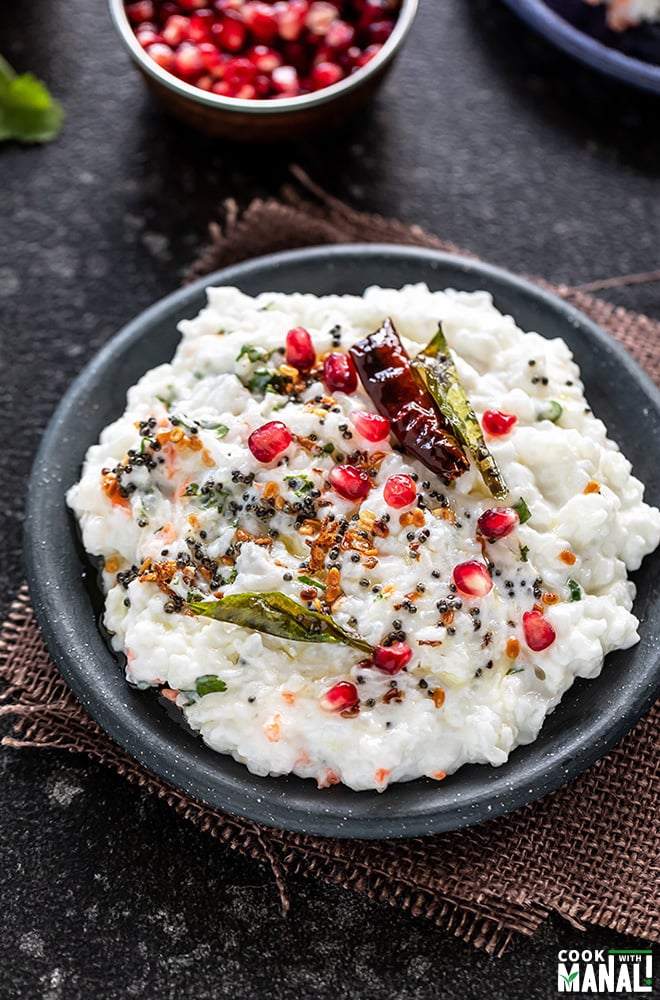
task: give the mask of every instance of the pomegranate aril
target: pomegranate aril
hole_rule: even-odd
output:
[[[336,465],[330,472],[328,478],[333,489],[342,497],[349,500],[362,500],[369,494],[371,487],[371,479],[365,470],[349,465]]]
[[[389,646],[376,646],[372,659],[373,665],[378,669],[388,674],[392,675],[401,671],[408,663],[412,657],[412,650],[405,642],[396,642]]]
[[[163,43],[156,43],[145,49],[149,55],[160,67],[169,72],[173,72],[174,68],[174,53],[171,47]]]
[[[185,42],[175,51],[174,64],[175,71],[179,76],[189,79],[197,77],[202,74],[205,68],[198,47],[189,42]]]
[[[327,389],[331,392],[341,391],[348,394],[355,392],[358,384],[358,376],[352,359],[349,355],[338,352],[333,352],[325,358],[323,370],[323,379]]]
[[[247,51],[247,56],[253,63],[259,73],[266,74],[270,74],[274,69],[283,64],[283,59],[280,53],[270,47],[263,45],[257,45]]]
[[[224,60],[222,55],[214,44],[210,42],[202,42],[197,46],[205,69],[213,75],[221,76],[220,70],[223,65]]]
[[[368,64],[378,53],[382,49],[382,45],[378,44],[374,44],[368,46],[365,50],[359,53],[355,61],[356,68],[361,68]]]
[[[377,21],[368,26],[366,30],[366,36],[371,44],[384,44],[390,36],[394,28],[394,23],[391,21]]]
[[[364,0],[362,7],[362,11],[358,23],[358,28],[361,30],[366,28],[373,23],[387,18],[388,14],[391,16],[391,7],[387,0]]]
[[[238,89],[247,84],[252,84],[256,76],[256,67],[247,57],[237,56],[228,60],[224,67],[223,78]]]
[[[189,38],[189,27],[190,23],[189,19],[181,15],[171,15],[164,23],[161,33],[165,42],[169,45],[176,47]]]
[[[325,692],[320,701],[321,708],[330,712],[340,712],[355,707],[359,702],[359,697],[357,688],[352,682],[346,681],[340,681],[332,686],[329,690]]]
[[[141,46],[145,49],[154,44],[161,44],[165,41],[159,31],[152,24],[145,24],[136,30],[136,37]]]
[[[174,15],[179,16],[180,14],[180,8],[177,3],[173,2],[170,0],[165,0],[165,2],[161,3],[159,7],[159,19],[162,25],[169,17]]]
[[[207,0],[178,0],[179,7],[185,11],[192,12],[200,9],[206,6]]]
[[[541,612],[533,610],[523,614],[523,630],[526,644],[532,651],[541,651],[549,647],[556,640],[556,633],[553,627],[545,618]]]
[[[351,25],[344,21],[340,20],[335,20],[330,25],[325,37],[325,44],[328,48],[338,50],[346,50],[353,45],[355,37],[355,30]]]
[[[469,560],[457,565],[453,571],[453,581],[458,590],[466,597],[485,597],[493,587],[493,581],[485,564],[475,560]]]
[[[212,36],[211,30],[216,21],[215,16],[211,10],[202,10],[190,18],[189,35],[189,39],[194,42],[208,42]]]
[[[283,2],[278,2],[274,5],[279,37],[286,41],[294,41],[299,38],[304,28],[306,18],[309,8],[308,0],[283,0]]]
[[[410,476],[403,474],[396,474],[388,478],[385,484],[383,492],[384,499],[388,506],[398,509],[408,506],[416,501],[417,497],[416,485]]]
[[[289,96],[298,94],[300,89],[300,83],[297,71],[293,66],[283,65],[274,69],[271,75],[273,89],[284,96]]]
[[[271,83],[270,76],[266,74],[258,74],[254,82],[255,89],[258,97],[263,98],[270,94],[271,90]]]
[[[125,8],[128,19],[134,24],[140,24],[144,22],[153,22],[155,14],[155,8],[152,0],[139,0],[139,2],[129,3]]]
[[[216,80],[212,86],[211,91],[219,96],[226,97],[231,97],[235,96],[235,88],[225,80]]]
[[[311,34],[322,36],[326,34],[330,26],[339,16],[339,12],[336,6],[324,0],[313,0],[310,6],[304,23],[306,28]]]
[[[488,509],[481,514],[478,520],[477,525],[479,532],[486,538],[491,540],[504,538],[517,528],[520,522],[519,516],[516,510],[506,507]]]
[[[315,363],[316,359],[316,353],[309,333],[304,327],[295,327],[288,331],[286,335],[286,362],[301,371],[309,371]]]
[[[515,415],[509,414],[496,410],[488,410],[483,413],[482,424],[484,432],[493,437],[506,435],[513,427],[518,419]]]
[[[292,434],[288,427],[280,421],[270,421],[254,431],[248,438],[248,447],[252,454],[258,461],[267,463],[272,461],[289,447],[292,441]]]
[[[257,89],[253,84],[245,83],[238,88],[233,96],[239,99],[246,100],[254,100],[257,96]]]
[[[247,37],[247,31],[245,26],[238,15],[230,10],[221,20],[213,25],[211,29],[212,38],[215,42],[222,50],[233,53],[241,51],[245,44]]]
[[[311,90],[319,90],[332,85],[340,81],[344,77],[344,72],[338,64],[333,62],[322,61],[313,67],[310,77]]]
[[[371,442],[379,442],[384,440],[389,436],[390,430],[390,421],[382,416],[366,411],[355,411],[351,413],[351,421],[361,436]]]
[[[272,5],[256,0],[249,0],[243,7],[241,13],[245,24],[256,41],[262,43],[269,43],[275,38],[278,32],[278,24],[275,10]]]

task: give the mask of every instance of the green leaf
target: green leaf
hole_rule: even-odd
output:
[[[531,518],[531,512],[524,498],[521,497],[517,503],[512,504],[512,507],[518,514],[521,525]]]
[[[225,682],[215,675],[207,674],[197,678],[195,682],[195,687],[196,693],[200,696],[215,692],[223,692],[227,690],[227,686]]]
[[[524,668],[516,667],[512,667],[506,672],[505,676],[513,675],[519,673],[524,672]]]
[[[303,474],[286,476],[285,479],[289,484],[291,489],[294,490],[295,496],[300,497],[314,490],[315,484],[310,478]]]
[[[17,75],[5,60],[0,56],[0,140],[14,139],[26,143],[42,143],[52,140],[60,131],[64,115],[61,105],[51,97],[46,87],[30,73]]]
[[[520,560],[527,563],[528,559],[529,546],[519,546],[520,554]]]
[[[245,343],[241,348],[239,353],[236,358],[236,362],[247,356],[248,360],[252,363],[264,362],[268,361],[273,351],[268,351]]]
[[[567,585],[569,589],[571,597],[572,602],[578,601],[582,599],[582,589],[579,583],[572,578],[567,579]]]
[[[192,602],[187,606],[193,613],[289,640],[322,643],[345,643],[364,652],[373,653],[374,647],[364,639],[345,630],[329,616],[305,608],[302,604],[278,592],[231,594],[212,602]]]
[[[229,431],[229,427],[221,423],[216,423],[206,420],[208,421],[199,421],[199,424],[202,429],[210,430],[214,430],[219,438],[223,438]]]
[[[479,422],[461,383],[440,323],[437,333],[427,346],[411,360],[412,367],[425,384],[439,410],[449,423],[459,441],[470,453],[478,468],[485,483],[493,497],[501,500],[507,497],[509,490],[494,458],[487,447]]]
[[[297,577],[299,583],[302,583],[308,586],[311,586],[322,590],[326,590],[326,585],[322,583],[307,575],[302,574]]]

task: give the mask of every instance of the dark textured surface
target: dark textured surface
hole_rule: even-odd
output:
[[[493,0],[424,0],[407,48],[376,104],[338,134],[260,153],[202,139],[164,118],[145,93],[114,40],[102,4],[33,2],[0,7],[0,48],[17,69],[36,69],[64,102],[69,116],[61,139],[47,148],[0,147],[0,411],[4,417],[0,510],[6,533],[0,577],[0,612],[4,614],[21,577],[20,534],[25,479],[38,439],[61,394],[86,359],[127,319],[178,284],[222,198],[276,193],[290,161],[296,160],[329,190],[361,207],[417,222],[503,266],[571,284],[658,267],[660,225],[658,100],[607,82],[552,50]],[[627,940],[603,930],[582,934],[558,920],[497,962],[427,925],[379,904],[302,880],[292,880],[293,913],[283,921],[269,872],[236,857],[114,776],[63,754],[2,751],[4,793],[0,807],[1,914],[0,997],[53,1000],[89,997],[389,997],[546,998],[556,993],[556,952],[559,947],[623,947]],[[660,316],[660,282],[609,293],[620,303]]]

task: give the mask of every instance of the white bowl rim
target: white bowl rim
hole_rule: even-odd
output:
[[[418,8],[418,0],[402,0],[401,7],[393,32],[376,55],[363,67],[337,83],[314,92],[293,97],[268,100],[224,97],[201,89],[180,79],[157,64],[140,45],[126,15],[124,0],[109,0],[110,14],[117,30],[133,58],[145,72],[155,80],[169,89],[199,104],[225,111],[274,116],[286,112],[300,111],[325,104],[352,90],[369,77],[377,74],[394,56],[409,31]]]

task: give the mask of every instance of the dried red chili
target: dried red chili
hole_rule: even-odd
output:
[[[430,394],[415,374],[408,355],[391,320],[387,319],[379,330],[352,346],[349,352],[364,386],[379,413],[390,420],[392,431],[403,447],[433,472],[449,483],[461,476],[469,467],[469,462],[462,448],[435,404]]]

